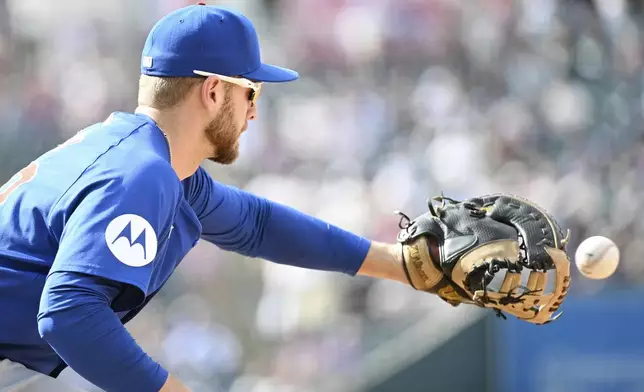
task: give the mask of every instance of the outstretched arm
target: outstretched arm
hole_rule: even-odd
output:
[[[373,277],[390,279],[407,283],[402,264],[402,258],[399,245],[392,245],[374,242],[291,208],[251,194],[242,190],[221,184],[213,180],[201,167],[197,173],[185,182],[186,195],[203,225],[203,238],[221,248],[253,257],[260,257],[270,261],[311,269],[341,272],[352,275],[356,274]]]

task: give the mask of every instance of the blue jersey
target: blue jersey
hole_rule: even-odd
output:
[[[123,324],[135,316],[162,287],[183,258],[203,238],[225,250],[284,264],[307,268],[356,274],[368,251],[371,241],[290,208],[216,182],[201,168],[182,182],[172,167],[168,142],[163,133],[149,116],[114,112],[105,122],[93,125],[31,163],[0,188],[0,359],[7,358],[42,373],[54,375],[69,362],[84,370],[80,375],[108,386],[118,387],[109,373],[101,373],[102,362],[97,359],[115,346],[108,336],[126,336],[105,333],[105,337],[83,335],[92,329],[84,314],[66,321],[62,341],[56,340],[61,358],[41,336],[40,321],[48,331],[53,328],[51,316],[71,302],[73,297],[59,296],[60,277],[75,274],[118,283],[118,292],[106,302]],[[83,337],[101,340],[94,347],[106,352],[87,353],[82,349]],[[70,289],[101,291],[98,286],[89,287],[85,281],[80,288],[69,283]],[[112,366],[128,362],[111,352]],[[45,298],[52,284],[57,292]],[[137,364],[137,357],[129,356],[129,360]],[[135,381],[138,372],[129,376]]]
[[[171,165],[168,143],[164,135],[148,117],[116,112],[106,121],[87,128],[65,143],[35,160],[0,189],[0,316],[0,357],[7,357],[48,374],[59,362],[59,358],[39,335],[36,321],[40,298],[47,275],[55,271],[69,271],[89,274],[128,284],[126,289],[111,306],[124,318],[132,318],[127,313],[140,311],[141,306],[162,287],[184,256],[198,242],[202,227],[184,192],[190,190],[192,177],[181,183]],[[193,177],[205,175],[201,168]]]

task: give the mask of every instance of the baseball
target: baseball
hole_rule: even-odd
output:
[[[594,236],[586,239],[580,244],[575,253],[575,262],[581,274],[590,279],[605,279],[612,275],[615,271],[619,262],[619,250],[613,241],[603,236]]]

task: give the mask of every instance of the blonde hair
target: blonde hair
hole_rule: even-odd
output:
[[[141,75],[139,82],[138,105],[152,107],[160,110],[169,109],[175,106],[184,100],[193,87],[203,82],[206,78],[194,77],[160,77],[145,75]]]

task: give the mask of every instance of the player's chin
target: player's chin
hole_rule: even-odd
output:
[[[221,153],[211,157],[207,159],[218,164],[227,165],[234,163],[237,159],[239,155],[239,147],[237,142],[234,147],[230,149],[221,152]]]
[[[236,160],[236,158],[232,159],[223,159],[219,157],[212,157],[207,159],[209,160],[209,161],[223,165],[229,165],[235,162]]]

